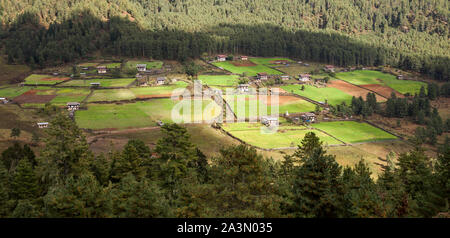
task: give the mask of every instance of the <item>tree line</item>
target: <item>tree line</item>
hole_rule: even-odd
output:
[[[382,44],[383,40],[373,42],[369,39],[356,40],[347,34],[343,34],[334,30],[290,29],[270,23],[265,22],[250,24],[227,23],[221,22],[198,31],[188,31],[182,28],[165,28],[147,29],[142,27],[140,23],[117,16],[108,17],[109,21],[103,21],[90,11],[84,11],[76,14],[61,21],[49,23],[48,27],[43,26],[38,15],[27,12],[19,16],[4,29],[0,34],[9,63],[23,63],[39,67],[76,61],[98,52],[107,55],[134,57],[148,57],[156,59],[167,59],[183,61],[190,58],[198,58],[204,54],[226,53],[239,54],[245,54],[253,56],[285,56],[293,58],[334,64],[339,66],[362,65],[370,66],[389,65],[403,69],[417,71],[439,80],[448,80],[449,76],[448,66],[450,62],[446,48],[447,40],[443,43],[427,47],[438,53],[427,52],[420,55],[417,51],[409,51],[410,45],[390,47]]]
[[[91,152],[83,134],[73,121],[62,114],[55,117],[46,131],[45,144],[37,157],[27,145],[16,144],[1,153],[0,174],[0,217],[300,217],[421,217],[448,216],[449,180],[450,139],[441,149],[437,158],[429,158],[420,147],[397,157],[387,156],[386,165],[376,181],[367,164],[362,159],[354,168],[340,166],[333,155],[328,154],[324,145],[314,133],[308,133],[300,143],[295,153],[278,162],[260,155],[255,149],[242,145],[222,148],[218,156],[208,158],[192,143],[185,127],[175,124],[166,124],[162,128],[163,135],[152,150],[139,140],[130,140],[121,151],[111,151],[106,154],[95,155]]]

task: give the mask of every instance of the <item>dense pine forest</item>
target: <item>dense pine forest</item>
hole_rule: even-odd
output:
[[[131,140],[120,150],[98,155],[92,153],[81,131],[72,120],[62,115],[55,115],[45,138],[45,145],[36,156],[28,145],[14,145],[1,153],[0,174],[0,217],[199,217],[420,217],[448,217],[449,199],[450,140],[440,148],[438,158],[429,158],[420,147],[396,157],[387,156],[387,165],[377,180],[373,179],[367,164],[362,160],[353,168],[340,166],[315,134],[311,132],[299,143],[297,151],[280,162],[263,157],[254,149],[241,145],[223,148],[216,158],[207,158],[190,140],[190,136],[185,128],[176,124],[167,124],[162,127],[163,135],[152,150],[139,140]]]
[[[355,0],[351,1],[309,0],[298,1],[284,0],[273,1],[264,0],[130,0],[26,1],[14,1],[0,0],[1,37],[3,48],[8,57],[10,63],[24,63],[38,67],[71,62],[99,51],[105,55],[132,56],[143,56],[158,59],[169,59],[184,60],[214,53],[246,54],[254,56],[282,56],[329,63],[342,66],[351,65],[389,65],[426,74],[438,80],[449,80],[449,4],[446,0],[387,0],[375,1]]]

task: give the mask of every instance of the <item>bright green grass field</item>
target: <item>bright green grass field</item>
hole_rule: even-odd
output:
[[[362,123],[353,121],[340,121],[336,122],[323,122],[316,124],[312,124],[313,127],[320,129],[326,132],[347,143],[353,143],[382,140],[397,139],[397,137],[386,132],[382,130],[372,126],[366,123]]]
[[[339,104],[345,101],[347,105],[351,105],[352,96],[346,93],[345,93],[338,89],[329,87],[323,88],[317,88],[313,86],[308,85],[304,85],[305,87],[304,91],[301,90],[302,85],[287,85],[285,86],[281,86],[281,88],[288,92],[292,93],[309,98],[315,101],[321,102],[325,102],[325,98],[328,100],[328,104],[335,105]]]
[[[367,70],[356,70],[351,72],[345,72],[337,73],[336,76],[338,78],[353,84],[359,85],[374,84],[378,84],[387,86],[403,94],[408,93],[414,94],[415,93],[419,93],[422,85],[426,88],[426,84],[422,82],[409,80],[401,80],[397,79],[394,75],[384,73],[379,71]]]
[[[116,79],[99,79],[79,80],[71,80],[60,85],[63,86],[75,86],[84,87],[82,86],[90,87],[90,83],[100,83],[100,86],[105,87],[125,87],[132,83],[136,79],[134,78],[120,78]]]
[[[268,67],[264,65],[248,66],[236,66],[231,63],[227,61],[223,62],[215,62],[212,64],[218,67],[221,67],[226,70],[233,73],[238,74],[242,74],[245,72],[247,72],[249,76],[254,76],[258,73],[264,72],[270,75],[279,75],[283,74],[283,73],[277,70]]]
[[[341,143],[335,139],[319,131],[307,129],[299,126],[295,127],[291,126],[287,127],[280,126],[276,132],[272,134],[266,134],[261,132],[260,128],[264,126],[260,123],[228,123],[222,125],[223,129],[227,131],[236,137],[252,145],[262,148],[270,149],[277,148],[294,147],[299,144],[304,137],[308,132],[314,132],[325,144],[332,145]]]
[[[294,62],[288,58],[250,58],[249,60],[254,63],[257,64],[262,65],[277,66],[279,65],[271,63],[273,61],[281,61],[281,60],[285,61]]]
[[[9,87],[1,88],[0,91],[0,97],[3,97],[11,99],[17,96],[21,95],[32,88],[33,87],[26,86],[22,86],[24,87]]]
[[[113,89],[95,90],[91,97],[88,100],[88,102],[109,101],[113,101],[130,100],[134,99],[138,97],[144,97],[150,95],[154,96],[172,94],[174,90],[179,89],[177,92],[181,94],[188,84],[182,81],[178,81],[178,82],[172,85],[152,87],[140,87],[125,89]]]
[[[147,69],[158,69],[162,68],[163,62],[161,61],[151,61],[153,62],[147,61],[129,61],[126,63],[126,67],[129,68],[136,69],[136,65],[139,64],[145,64],[147,65]]]
[[[48,75],[41,75],[33,74],[25,78],[25,83],[28,84],[42,84],[53,85],[55,84],[63,81],[67,79],[55,80],[48,81],[43,79],[51,78],[55,78],[54,76]]]
[[[102,66],[106,66],[106,67],[111,69],[114,68],[120,68],[121,64],[120,62],[115,62],[117,63],[102,64]]]
[[[227,86],[234,86],[238,85],[239,81],[239,76],[237,75],[199,75],[197,80],[201,80],[203,85],[208,85]]]
[[[88,110],[81,110],[76,112],[76,121],[81,128],[97,129],[114,128],[120,129],[156,126],[156,121],[160,120],[164,122],[172,122],[172,109],[177,106],[188,106],[187,101],[174,101],[170,99],[155,99],[148,101],[143,101],[127,104],[88,104]],[[220,108],[211,100],[206,100],[204,101],[200,101],[203,111],[201,111],[199,115],[194,113],[194,103],[191,104],[191,113],[181,122],[191,122],[187,120],[194,120],[194,117],[199,118],[204,120],[208,120],[220,114]],[[203,110],[208,107],[211,107],[211,110]],[[182,114],[184,110],[177,111]],[[180,119],[180,117],[176,117],[176,119]],[[179,116],[177,113],[175,116]]]
[[[256,114],[262,116],[271,114],[274,109],[273,106],[262,103],[254,96],[242,95],[224,95],[223,97],[227,102],[233,110],[236,115],[240,118],[242,118],[244,114],[246,119],[250,117],[250,105],[256,105]],[[286,103],[282,105],[279,105],[278,113],[281,114],[285,113],[287,111],[290,113],[310,112],[315,110],[315,105],[302,99],[298,99],[298,100]],[[266,107],[266,112],[260,111],[260,105]],[[270,97],[268,97],[267,101],[271,101]],[[253,114],[252,118],[257,115]]]

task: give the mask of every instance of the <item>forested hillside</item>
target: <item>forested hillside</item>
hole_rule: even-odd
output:
[[[425,73],[442,80],[448,79],[448,69],[450,52],[448,19],[450,14],[448,1],[444,0],[427,1],[423,0],[381,0],[377,1],[357,0],[350,1],[342,0],[305,0],[301,1],[283,0],[132,0],[93,0],[63,1],[50,0],[36,1],[12,1],[0,0],[0,19],[3,23],[3,38],[11,39],[14,44],[6,47],[7,53],[11,54],[10,61],[43,64],[53,63],[61,60],[48,52],[54,46],[63,51],[62,61],[71,61],[94,50],[100,50],[105,53],[131,56],[142,55],[155,58],[163,57],[183,60],[188,57],[197,57],[206,52],[244,53],[256,56],[275,55],[283,55],[343,65],[363,64],[368,65],[388,64]],[[129,22],[109,21],[117,17],[127,18]],[[31,27],[37,34],[28,34]],[[25,13],[31,13],[26,17],[19,17]],[[24,45],[14,45],[22,41]],[[70,46],[73,42],[77,42],[76,46]]]

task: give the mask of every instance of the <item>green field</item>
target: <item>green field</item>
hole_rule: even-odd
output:
[[[34,89],[36,90],[40,90],[35,94],[38,95],[55,95],[57,96],[50,101],[52,104],[59,105],[66,105],[67,102],[79,102],[83,101],[90,92],[90,90],[89,89],[77,88],[58,88],[42,87],[38,87]]]
[[[234,86],[238,85],[239,81],[239,76],[237,75],[199,75],[197,80],[201,80],[203,85],[207,85],[226,86]]]
[[[336,105],[346,101],[347,106],[351,104],[352,96],[339,90],[339,89],[329,87],[323,88],[317,88],[313,86],[308,85],[304,85],[305,88],[302,92],[301,85],[287,85],[285,86],[281,86],[281,88],[290,93],[292,93],[309,98],[315,101],[322,102],[328,101],[328,104],[332,105]]]
[[[125,89],[109,89],[95,90],[92,96],[88,100],[88,102],[108,101],[112,101],[131,100],[137,98],[156,97],[161,96],[170,97],[172,93],[175,89],[181,88],[182,89],[186,88],[187,83],[183,81],[179,81],[172,85],[152,87],[140,87]]]
[[[287,127],[281,126],[279,127],[277,132],[273,134],[266,134],[262,133],[260,128],[266,127],[259,123],[227,123],[223,125],[223,129],[227,131],[236,137],[252,145],[262,148],[270,149],[277,148],[294,147],[299,144],[304,137],[306,133],[310,132],[314,132],[324,143],[331,145],[338,144],[342,144],[342,143],[331,137],[321,132],[316,130],[306,129],[305,127],[295,126],[291,126]]]
[[[134,78],[120,78],[116,79],[98,79],[78,80],[71,80],[67,82],[62,83],[61,86],[77,86],[81,87],[85,86],[86,87],[90,87],[90,83],[100,83],[100,86],[105,87],[125,87],[132,83],[136,79]]]
[[[126,68],[135,69],[137,64],[145,64],[147,65],[147,69],[158,69],[162,68],[163,64],[163,62],[161,61],[137,61],[131,60],[133,61],[128,61],[125,66]]]
[[[131,90],[127,89],[107,89],[103,90],[95,90],[91,97],[88,100],[88,102],[107,101],[111,101],[130,100],[135,99],[135,96]]]
[[[105,66],[110,69],[115,68],[120,68],[121,64],[120,62],[114,62],[116,63],[102,64],[100,65]]]
[[[258,73],[264,72],[270,75],[279,75],[283,74],[283,73],[277,70],[268,67],[264,65],[248,66],[236,66],[229,62],[230,61],[227,61],[223,62],[215,62],[212,64],[218,67],[221,67],[226,70],[233,73],[238,74],[242,74],[247,71],[248,76],[254,76]]]
[[[87,62],[83,63],[77,65],[80,67],[95,67],[100,64],[92,62],[91,62]]]
[[[287,58],[250,58],[249,60],[254,63],[260,65],[277,66],[279,66],[279,64],[274,64],[270,62],[274,61],[288,61],[292,63],[295,62]]]
[[[14,86],[12,87],[8,87],[0,88],[0,97],[3,97],[11,99],[24,93],[32,88],[33,87],[27,86],[20,87]]]
[[[353,121],[339,121],[337,122],[323,122],[316,124],[311,125],[314,127],[322,130],[347,143],[353,143],[373,141],[393,139],[397,139],[398,138],[382,130],[372,126],[366,123],[362,123]]]
[[[42,75],[32,74],[26,78],[25,79],[25,84],[40,84],[53,85],[57,83],[59,83],[68,79],[69,78],[62,78],[55,80],[45,80],[47,79],[54,78],[58,78],[50,75]]]
[[[177,105],[184,106],[187,101],[174,101],[170,99],[154,99],[154,100],[125,104],[88,104],[88,110],[81,110],[76,112],[76,121],[81,128],[98,129],[113,128],[120,129],[156,126],[156,121],[160,120],[164,122],[172,122],[172,109]],[[191,104],[191,111],[190,120],[194,120],[194,117],[199,117],[205,120],[208,120],[220,114],[220,108],[212,100],[204,100],[202,104],[202,109],[204,109],[211,103],[213,109],[207,113],[194,114],[194,104]],[[180,110],[181,114],[184,110]]]
[[[414,94],[415,93],[419,93],[421,86],[424,86],[426,89],[426,84],[422,82],[409,80],[401,80],[397,79],[394,75],[384,73],[379,71],[367,70],[357,70],[350,72],[345,72],[337,73],[336,76],[338,78],[353,84],[359,85],[374,84],[384,85],[390,87],[395,90],[403,94],[408,93]]]
[[[260,112],[259,107],[261,102],[256,97],[247,95],[224,95],[223,98],[229,103],[233,110],[236,115],[239,113],[239,115],[245,115],[245,118],[249,118],[250,114],[250,102],[254,103],[253,105],[257,105],[256,111],[257,115],[261,114],[260,116],[268,115],[272,113],[273,106],[262,103],[266,108],[266,113]],[[310,112],[315,110],[315,105],[302,99],[297,99],[299,100],[292,101],[279,105],[279,114],[282,114],[286,112],[293,113]],[[268,97],[268,101],[270,102],[270,97]],[[245,105],[243,108],[240,104]],[[233,103],[233,105],[230,104]]]

